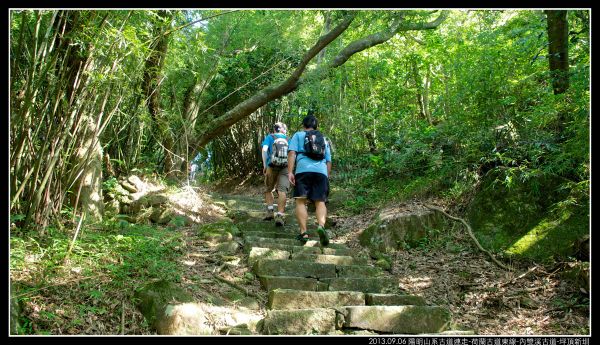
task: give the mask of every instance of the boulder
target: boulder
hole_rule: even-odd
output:
[[[260,315],[251,311],[246,311],[233,308],[214,306],[201,303],[181,303],[183,304],[169,305],[165,308],[164,315],[157,320],[156,327],[157,333],[163,335],[214,335],[219,334],[219,330],[214,328],[216,325],[230,327],[247,328],[251,325],[256,324],[261,319]],[[248,328],[250,334],[253,332]]]
[[[138,192],[138,190],[136,187],[136,186],[125,180],[123,181],[121,181],[120,184],[123,188],[129,192],[134,193]]]
[[[436,228],[442,226],[443,220],[441,215],[424,207],[419,207],[414,206],[409,210],[400,210],[396,208],[386,209],[380,213],[374,223],[367,228],[359,235],[359,239],[362,245],[369,247],[369,249],[384,252],[394,251],[401,248],[406,244],[413,245],[420,240],[426,237],[428,229]]]
[[[164,280],[160,280],[149,284],[134,293],[134,297],[137,301],[137,307],[144,316],[150,325],[156,327],[156,322],[164,315],[166,306],[171,303],[172,304],[191,302],[193,299],[189,293],[173,283]]]
[[[218,244],[215,248],[217,252],[225,254],[234,254],[241,247],[238,243],[234,241],[229,241],[231,242],[226,242]]]
[[[146,190],[146,185],[139,177],[135,175],[132,175],[128,177],[127,180],[131,185],[133,185],[138,192],[142,192]]]

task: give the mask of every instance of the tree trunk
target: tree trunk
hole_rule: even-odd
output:
[[[427,65],[427,69],[426,74],[423,85],[423,111],[429,124],[433,126],[433,121],[429,105],[429,95],[431,83],[431,67],[428,63]]]
[[[568,37],[568,33],[567,10],[546,10],[547,20],[547,31],[549,43],[548,49],[549,53],[549,65],[552,78],[552,82],[554,94],[559,94],[563,93],[568,89],[569,85]]]
[[[174,158],[172,153],[174,148],[174,140],[171,132],[168,123],[161,113],[160,98],[161,73],[164,61],[168,48],[168,40],[169,36],[164,34],[170,27],[170,23],[164,24],[164,22],[170,22],[171,15],[166,11],[162,10],[158,12],[158,16],[161,21],[155,24],[153,31],[155,38],[150,46],[150,53],[145,62],[143,82],[143,90],[146,100],[149,112],[153,121],[153,127],[152,132],[157,143],[161,143],[164,150],[165,160],[163,171],[168,176],[173,176],[175,172],[175,167]]]
[[[413,80],[416,90],[416,102],[418,106],[419,112],[419,118],[427,118],[425,111],[424,103],[423,98],[423,87],[421,78],[419,74],[417,62],[414,56],[411,60],[411,65]]]

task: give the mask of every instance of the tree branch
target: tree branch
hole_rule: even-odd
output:
[[[404,23],[404,13],[399,14],[394,20],[388,29],[376,33],[354,41],[347,45],[331,62],[301,78],[308,63],[323,49],[348,28],[355,16],[354,12],[348,13],[340,24],[328,33],[320,37],[316,44],[304,54],[300,62],[292,74],[284,81],[264,88],[223,115],[210,121],[199,134],[196,146],[202,147],[234,124],[270,101],[278,98],[293,91],[308,80],[320,80],[325,78],[329,71],[344,64],[352,55],[364,50],[383,43],[389,40],[398,32],[403,31],[433,29],[440,25],[448,15],[448,11],[442,11],[435,20],[425,23]]]
[[[430,209],[435,210],[441,213],[452,220],[459,221],[464,224],[467,229],[468,234],[477,246],[479,250],[487,254],[492,260],[495,263],[500,267],[504,269],[509,271],[513,271],[512,267],[508,267],[496,259],[491,252],[483,248],[477,239],[474,235],[468,223],[464,220],[462,218],[454,217],[445,212],[442,208],[437,207],[426,204],[423,205]]]
[[[328,33],[320,37],[318,41],[305,53],[300,62],[292,74],[285,80],[277,84],[269,86],[261,90],[248,99],[242,102],[221,116],[210,121],[199,134],[199,140],[196,145],[201,147],[241,119],[247,116],[268,102],[292,91],[297,87],[298,80],[304,71],[308,63],[324,48],[347,29],[355,17],[355,12],[349,12],[341,23]]]

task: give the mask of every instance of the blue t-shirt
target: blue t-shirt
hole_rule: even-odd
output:
[[[270,134],[266,136],[261,145],[261,156],[262,154],[262,149],[266,144],[268,147],[266,165],[269,166],[271,158],[270,157],[272,152],[272,148],[274,141],[273,135],[271,134]],[[279,133],[275,133],[275,136],[279,138],[284,138],[288,140],[287,136],[285,134]]]
[[[323,174],[328,177],[326,162],[331,162],[331,154],[329,146],[327,142],[326,143],[325,157],[323,160],[319,161],[314,160],[301,153],[304,151],[304,140],[306,135],[306,131],[301,131],[295,133],[292,138],[289,142],[288,152],[293,151],[297,152],[295,172],[297,174],[307,172],[314,172]]]

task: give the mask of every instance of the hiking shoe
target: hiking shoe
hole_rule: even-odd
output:
[[[275,225],[279,227],[283,226],[285,223],[284,219],[284,215],[278,212],[277,213],[274,218],[275,220]]]
[[[267,210],[263,219],[264,220],[272,220],[274,217],[274,212],[271,210],[267,209]]]
[[[306,233],[301,233],[297,235],[296,239],[302,242],[303,245],[307,243],[309,239],[308,233],[304,232]]]
[[[319,226],[317,230],[317,232],[319,236],[320,242],[322,246],[327,246],[329,243],[329,239],[327,234],[324,228],[320,226]]]

